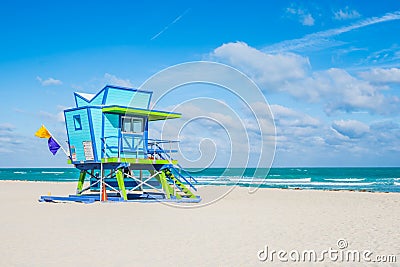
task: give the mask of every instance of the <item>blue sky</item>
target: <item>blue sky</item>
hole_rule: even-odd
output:
[[[66,166],[65,158],[60,152],[54,158],[47,149],[45,141],[32,136],[43,122],[59,140],[66,140],[62,110],[73,106],[73,91],[95,93],[106,84],[113,84],[136,87],[141,85],[148,77],[169,66],[189,61],[210,60],[227,64],[243,72],[256,82],[270,104],[277,130],[277,145],[274,166],[399,166],[400,146],[400,67],[400,41],[398,34],[400,27],[400,2],[383,0],[378,2],[347,1],[259,1],[202,3],[186,1],[137,3],[133,1],[33,1],[16,1],[1,4],[0,13],[1,36],[0,49],[0,96],[2,100],[0,123],[0,167],[21,167]],[[239,109],[240,105],[221,92],[215,93],[210,88],[200,87],[204,95],[216,97]],[[164,103],[164,107],[175,106],[177,101],[192,97],[196,89],[191,88],[183,93]],[[225,164],[224,152],[218,156],[219,165]],[[205,137],[212,137],[209,130]]]

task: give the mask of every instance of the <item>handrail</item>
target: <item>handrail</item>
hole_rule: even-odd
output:
[[[115,138],[117,139],[117,155],[119,160],[121,157],[121,153],[123,152],[136,153],[136,158],[138,158],[139,153],[142,154],[142,153],[146,154],[147,147],[146,149],[144,145],[143,139],[135,146],[133,140],[132,143],[132,147],[130,144],[128,149],[124,150],[124,148],[122,142],[124,136],[130,137],[141,136],[136,134],[130,133],[124,133],[118,132],[121,134],[117,136],[115,135],[105,136],[104,138],[100,138],[102,142],[102,151],[103,155],[102,156],[103,158],[107,158],[107,155],[106,150],[108,146],[107,142],[108,139]],[[115,146],[109,146],[111,148],[115,148]]]
[[[177,143],[181,141],[177,140],[171,140],[155,139],[148,139],[148,141],[154,141],[152,142],[147,142],[150,144],[155,144],[170,143]]]
[[[170,169],[173,169],[178,175],[179,176],[184,180],[185,180],[186,183],[196,191],[197,191],[197,190],[192,183],[187,180],[186,177],[185,177],[180,173],[173,167]],[[179,180],[176,176],[175,178]],[[197,181],[196,182],[197,184]]]
[[[180,169],[182,171],[188,176],[192,179],[193,179],[194,182],[197,183],[199,182],[188,172],[178,163],[177,165]]]
[[[160,145],[163,144],[170,143],[168,144],[177,143],[180,141],[159,140],[155,139],[147,139],[154,142],[148,142],[148,147],[143,147],[143,149],[139,149],[139,143],[135,147],[133,140],[132,146],[136,152],[136,158],[138,158],[138,151],[149,154],[151,151],[154,158],[154,164],[155,162],[155,154],[159,155],[163,159],[169,161],[171,165],[170,169],[176,174],[175,177],[179,182],[183,182],[179,178],[183,179],[186,184],[187,184],[196,191],[198,191],[192,183],[193,180],[197,185],[198,181],[183,168],[179,163],[173,164],[173,159],[171,155],[172,151],[172,147],[170,145],[169,153]],[[106,159],[107,158],[106,148],[107,150],[107,140],[113,138],[117,138],[118,148],[118,153],[117,151],[119,162],[123,147],[122,146],[122,141],[123,135],[131,136],[135,136],[135,134],[122,134],[120,131],[118,136],[112,135],[101,138],[102,144],[102,157]],[[153,151],[148,150],[150,145]],[[181,174],[182,171],[188,178]],[[115,147],[116,146],[111,146],[110,148]],[[143,139],[140,141],[143,142]]]
[[[166,144],[166,143],[170,145],[169,152],[170,155],[173,151],[172,150],[172,143],[177,143],[180,141],[176,140],[170,140],[152,139],[148,139],[148,147],[151,147],[153,151],[152,155],[154,159],[156,154],[157,154],[161,156],[160,154],[156,152],[157,148],[163,151],[161,152],[164,153],[167,155],[168,155],[168,159],[172,165],[172,157],[169,155],[168,154],[166,150],[159,145],[161,144]],[[151,154],[150,152],[149,154]]]
[[[107,158],[106,155],[107,154],[106,151],[107,143],[106,145],[106,140],[112,138],[117,138],[118,147],[117,148],[118,152],[117,150],[118,160],[120,157],[121,145],[120,147],[121,140],[120,136],[116,136],[112,135],[111,136],[107,136],[103,138],[100,138],[103,144],[102,149],[103,154],[103,158]]]
[[[198,181],[191,175],[185,170],[183,168],[179,163],[175,164],[188,176],[196,183],[198,183]],[[168,160],[172,161],[173,159],[163,148],[156,144],[156,145],[160,150],[160,151],[168,157]],[[186,182],[188,182],[185,178],[184,176],[183,176],[178,172],[179,175],[184,178]],[[160,156],[163,158],[163,157],[161,154]]]

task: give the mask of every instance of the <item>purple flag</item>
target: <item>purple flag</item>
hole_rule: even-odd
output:
[[[54,156],[60,148],[60,146],[51,136],[48,140],[48,145],[49,149],[52,153]]]

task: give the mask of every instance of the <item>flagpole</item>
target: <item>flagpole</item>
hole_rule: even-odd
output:
[[[56,139],[57,138],[53,138],[55,137],[51,134],[50,130],[49,132],[47,128],[46,128],[49,133],[53,139],[60,147],[67,157],[70,158],[70,156],[63,147]]]

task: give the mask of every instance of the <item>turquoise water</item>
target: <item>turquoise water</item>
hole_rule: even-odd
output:
[[[253,173],[256,169],[229,169],[224,171],[224,169],[210,169],[195,173],[195,177],[200,183],[222,185],[228,185],[237,184],[243,186],[249,186],[265,188],[295,188],[306,189],[329,190],[363,190],[377,192],[400,192],[400,168],[369,168],[271,168],[266,179],[261,177],[254,177]]]
[[[295,188],[325,190],[364,190],[376,192],[400,192],[400,168],[272,168],[266,178],[262,177],[254,177],[255,169],[243,169],[235,168],[231,169],[213,168],[197,172],[193,169],[189,169],[194,178],[202,185],[230,185],[249,186],[267,188]],[[78,170],[70,168],[8,168],[6,169],[0,169],[0,180],[46,181],[58,181],[62,182],[71,181],[77,181],[79,174]]]

